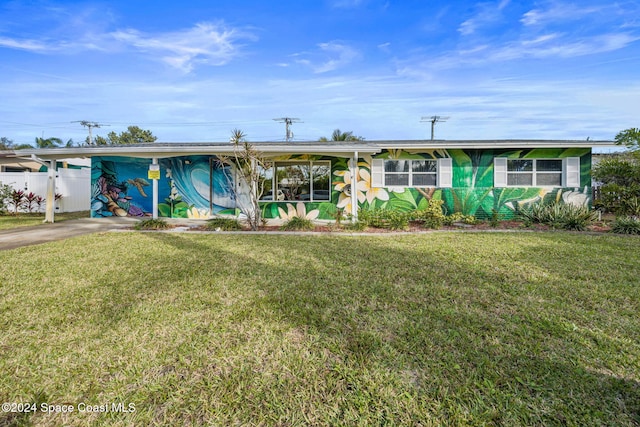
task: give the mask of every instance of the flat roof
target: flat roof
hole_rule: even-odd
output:
[[[399,140],[353,141],[346,142],[336,141],[321,142],[317,141],[269,142],[248,142],[265,157],[274,157],[291,154],[315,154],[342,157],[351,157],[356,150],[359,154],[375,154],[387,149],[420,150],[449,149],[509,149],[532,148],[579,148],[612,147],[616,146],[614,141],[571,140],[521,140]],[[73,157],[120,156],[150,158],[154,157],[161,158],[191,155],[234,155],[234,145],[228,142],[159,142],[146,144],[89,146],[37,149],[25,149],[2,153],[10,157],[30,157],[34,155],[41,159],[57,159]]]

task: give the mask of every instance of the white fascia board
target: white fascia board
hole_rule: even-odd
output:
[[[33,154],[40,158],[47,159],[57,159],[73,157],[83,158],[87,157],[102,156],[149,158],[155,157],[160,158],[194,155],[234,155],[234,149],[231,144],[227,146],[196,146],[190,145],[145,147],[123,146],[63,148],[57,149],[20,150],[18,156],[28,158]],[[355,150],[367,154],[375,154],[381,151],[378,147],[354,146],[313,146],[275,145],[271,144],[267,145],[252,144],[256,151],[267,157],[274,157],[295,154],[311,154],[341,157],[350,157]]]
[[[385,149],[421,150],[442,149],[501,149],[540,148],[583,148],[606,147],[612,147],[616,146],[614,141],[561,140],[498,140],[476,141],[463,141],[428,140],[424,141],[371,141],[371,144]]]

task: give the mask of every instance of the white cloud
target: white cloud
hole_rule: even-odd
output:
[[[317,44],[321,51],[313,54],[315,60],[304,58],[294,60],[298,63],[310,67],[314,73],[324,73],[338,69],[352,62],[360,57],[360,53],[352,47],[339,42],[332,42]],[[296,54],[293,56],[307,55],[309,54]],[[321,56],[324,58],[319,58]]]
[[[475,33],[478,28],[490,24],[500,21],[502,17],[502,11],[510,2],[510,0],[501,0],[498,4],[494,3],[480,3],[476,6],[478,10],[476,14],[471,18],[466,20],[459,26],[458,30],[462,36],[467,36]]]
[[[224,65],[238,55],[238,46],[235,42],[241,38],[252,37],[233,29],[228,29],[221,25],[216,25],[209,23],[200,23],[190,29],[186,30],[154,35],[146,35],[132,29],[111,33],[113,38],[140,51],[161,55],[160,59],[170,66],[189,73],[196,63],[211,65]]]
[[[226,64],[240,54],[240,40],[245,39],[254,40],[254,35],[220,24],[214,24],[205,22],[184,30],[164,33],[146,34],[134,29],[119,30],[114,32],[70,34],[63,38],[44,37],[40,39],[23,39],[7,37],[0,37],[0,47],[27,51],[42,54],[60,53],[70,55],[85,51],[94,50],[114,53],[126,48],[149,54],[151,58],[161,61],[172,67],[187,73],[193,70],[195,64],[203,64],[217,66]]]
[[[530,10],[523,15],[520,21],[524,26],[543,26],[552,23],[582,19],[586,16],[603,13],[604,6],[596,7],[588,7],[584,5],[565,4],[559,3],[554,3],[550,8],[546,9],[539,8]]]
[[[52,49],[44,43],[36,40],[21,40],[8,38],[4,37],[0,37],[0,47],[4,47],[13,49],[24,50],[34,52],[45,52]]]

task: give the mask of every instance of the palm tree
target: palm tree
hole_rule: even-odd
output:
[[[55,148],[60,146],[64,143],[63,142],[60,138],[53,137],[45,139],[44,138],[36,137],[35,139],[36,147],[39,148]]]
[[[330,140],[325,137],[322,137],[318,140],[322,142],[335,141],[362,141],[366,138],[359,136],[355,136],[352,131],[346,132],[341,132],[340,129],[335,129],[333,132]]]

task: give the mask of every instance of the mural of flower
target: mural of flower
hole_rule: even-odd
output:
[[[210,218],[210,214],[209,210],[205,209],[199,209],[195,207],[191,207],[191,208],[187,210],[187,216],[188,218],[197,219],[208,219]]]
[[[311,220],[315,220],[319,216],[320,212],[317,208],[306,212],[306,207],[304,203],[298,202],[295,207],[290,203],[286,203],[287,211],[278,206],[279,215],[280,219],[285,220],[290,220],[294,218],[294,217],[298,217]]]
[[[589,200],[590,199],[587,193],[588,189],[586,185],[583,192],[575,190],[573,191],[567,191],[562,194],[562,199],[565,204],[569,204],[578,207],[584,207],[588,206]]]
[[[389,195],[386,189],[382,188],[375,188],[371,186],[371,176],[369,172],[370,168],[368,169],[360,168],[359,173],[362,180],[358,184],[362,183],[363,190],[366,195],[366,199],[370,205],[377,199],[384,201],[389,201]]]

